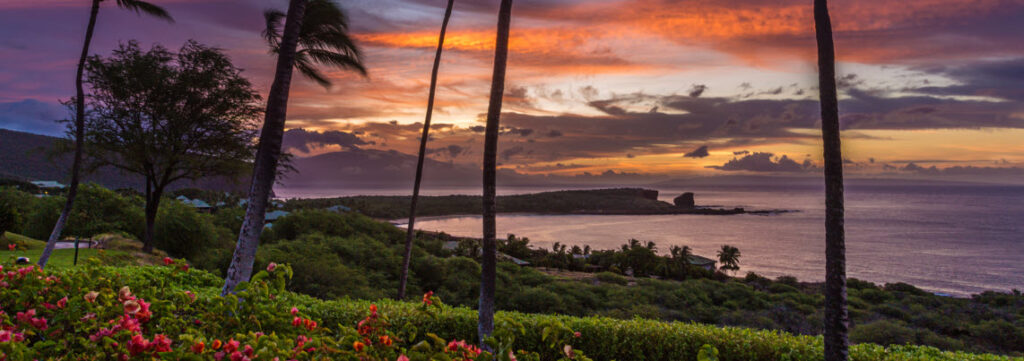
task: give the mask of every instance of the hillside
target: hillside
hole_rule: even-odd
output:
[[[657,200],[658,191],[636,188],[618,188],[614,189],[570,190],[512,195],[498,196],[497,209],[498,213],[573,214],[734,214],[743,213],[743,209],[716,209],[698,208],[694,209],[680,208],[668,203]],[[324,208],[337,205],[343,205],[375,218],[391,219],[407,217],[411,196],[353,196],[346,197],[315,199],[300,199],[290,200],[286,206],[291,209],[312,208]],[[469,195],[451,195],[447,196],[421,196],[418,201],[417,216],[433,216],[475,214],[479,213],[482,202],[481,196]]]
[[[6,178],[30,181],[41,180],[53,180],[66,184],[69,180],[73,157],[70,153],[60,154],[57,150],[65,140],[61,138],[9,130],[0,128],[0,178]],[[111,167],[104,167],[84,176],[84,182],[94,182],[111,189],[128,188],[141,189],[144,183],[141,177],[125,174]],[[196,182],[184,181],[173,184],[169,190],[193,187],[214,190],[244,190],[244,182],[249,176],[239,175],[235,181],[223,178],[204,179]]]

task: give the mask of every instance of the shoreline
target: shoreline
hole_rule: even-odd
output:
[[[939,290],[932,288],[919,286],[908,282],[879,282],[853,277],[848,278],[870,283],[882,287],[888,284],[906,284],[932,295],[940,297],[946,297],[958,299],[970,299],[975,296],[986,292],[1005,293],[1012,293],[1012,290],[987,289],[979,292],[950,292],[946,290]],[[754,271],[748,271],[741,275],[724,275],[730,279],[737,280],[743,280],[747,273],[753,273],[760,277],[764,277],[776,282],[779,277],[793,277],[800,284],[813,287],[824,285],[824,280],[816,281],[809,281],[786,274],[782,274],[773,278]],[[443,231],[425,230],[417,228],[416,231],[437,236],[444,234],[453,241],[466,240],[482,241],[482,238],[475,237],[454,235]],[[481,217],[478,215],[450,215],[444,216],[417,217],[417,221],[426,220],[436,220],[469,217]],[[407,230],[407,219],[399,224],[390,219],[385,221],[402,230]],[[586,274],[595,277],[600,272],[592,272],[561,270],[561,272]],[[547,273],[544,269],[549,267],[526,266]],[[513,215],[529,215],[546,216],[541,214],[523,213],[516,213]],[[657,280],[683,282],[677,280],[648,277]],[[641,279],[646,277],[638,277],[622,275],[631,279]],[[544,250],[543,246],[539,248],[531,245],[529,249]],[[612,249],[593,249],[597,251],[604,251]]]

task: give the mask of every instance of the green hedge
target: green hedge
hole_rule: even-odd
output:
[[[595,360],[663,360],[668,361],[695,360],[702,345],[707,344],[717,347],[721,361],[778,360],[823,360],[822,337],[796,336],[787,333],[676,322],[665,322],[641,319],[627,320],[593,317],[577,317],[506,312],[499,312],[497,318],[511,318],[525,326],[528,333],[516,339],[515,348],[532,351],[545,349],[538,324],[554,319],[581,333],[577,348]],[[474,342],[476,335],[476,310],[458,307],[446,307],[433,318],[416,311],[418,304],[385,300],[375,302],[349,299],[325,301],[301,294],[287,293],[280,295],[282,301],[293,304],[323,325],[330,327],[338,325],[352,327],[365,317],[369,304],[377,304],[393,325],[413,325],[421,333],[432,332],[445,339],[463,339]],[[186,276],[167,283],[166,267],[106,267],[94,277],[116,277],[125,279],[132,287],[165,287],[187,289],[204,296],[217,294],[222,281],[217,276],[195,269]],[[932,347],[918,346],[902,346],[884,347],[872,344],[861,344],[851,347],[851,361],[936,361],[1007,360],[1024,361],[1024,358],[942,351]]]

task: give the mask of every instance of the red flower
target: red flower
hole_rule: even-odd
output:
[[[168,337],[162,334],[155,335],[151,345],[155,352],[168,352],[172,351],[171,346],[171,341]]]
[[[222,341],[218,339],[215,339],[211,344],[211,348],[215,350],[216,350],[220,349],[222,345]]]
[[[393,342],[391,338],[387,335],[384,335],[379,337],[380,341],[380,343],[386,346],[391,346]]]
[[[7,246],[10,251],[14,251],[16,249],[16,245],[12,243],[10,244],[7,245]]]
[[[422,302],[427,305],[431,305],[433,302],[432,297],[434,293],[433,291],[429,291],[423,295],[423,299]]]
[[[174,263],[174,261],[173,259],[169,257],[165,257],[164,259],[163,257],[163,263],[166,265],[170,265]]]
[[[254,353],[254,349],[249,345],[245,345],[243,351],[244,354],[249,357],[252,357]]]
[[[269,263],[266,269],[268,272],[272,272],[277,268],[277,264],[273,262]]]
[[[231,339],[224,345],[224,351],[230,353],[237,351],[240,345],[239,341],[238,341]]]
[[[57,306],[60,308],[65,308],[67,305],[68,300],[67,296],[66,296],[61,299],[57,301]]]
[[[302,322],[302,319],[299,317],[294,317],[292,321],[292,325],[296,327],[300,326]]]
[[[362,352],[365,346],[362,342],[356,341],[353,343],[353,347],[356,352]]]
[[[236,351],[235,351],[230,354],[230,357],[231,361],[245,361],[249,360],[249,358],[245,356],[240,352]]]
[[[150,348],[150,342],[144,338],[141,334],[134,334],[128,344],[128,350],[133,356],[138,354],[144,352]]]
[[[199,341],[191,346],[191,351],[196,354],[200,354],[204,351],[205,345],[202,341]]]
[[[575,331],[577,332],[574,332],[574,338],[579,338],[581,337],[581,333],[579,331]]]

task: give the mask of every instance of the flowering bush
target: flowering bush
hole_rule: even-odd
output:
[[[192,271],[185,261],[166,258],[162,267],[112,269],[92,265],[62,272],[46,272],[35,266],[0,265],[0,360],[56,359],[75,360],[149,360],[154,358],[192,360],[361,360],[541,360],[537,353],[509,351],[514,340],[507,331],[499,330],[491,340],[499,352],[496,356],[462,340],[446,341],[430,333],[418,338],[416,327],[408,323],[396,328],[376,305],[370,305],[363,320],[353,326],[323,325],[304,311],[305,306],[289,304],[296,297],[283,289],[293,273],[288,265],[271,264],[238,287],[236,295],[218,296],[214,287],[219,280],[203,272]],[[428,292],[417,312],[433,318],[441,307],[441,301]],[[588,360],[581,355],[567,354],[548,359]]]

